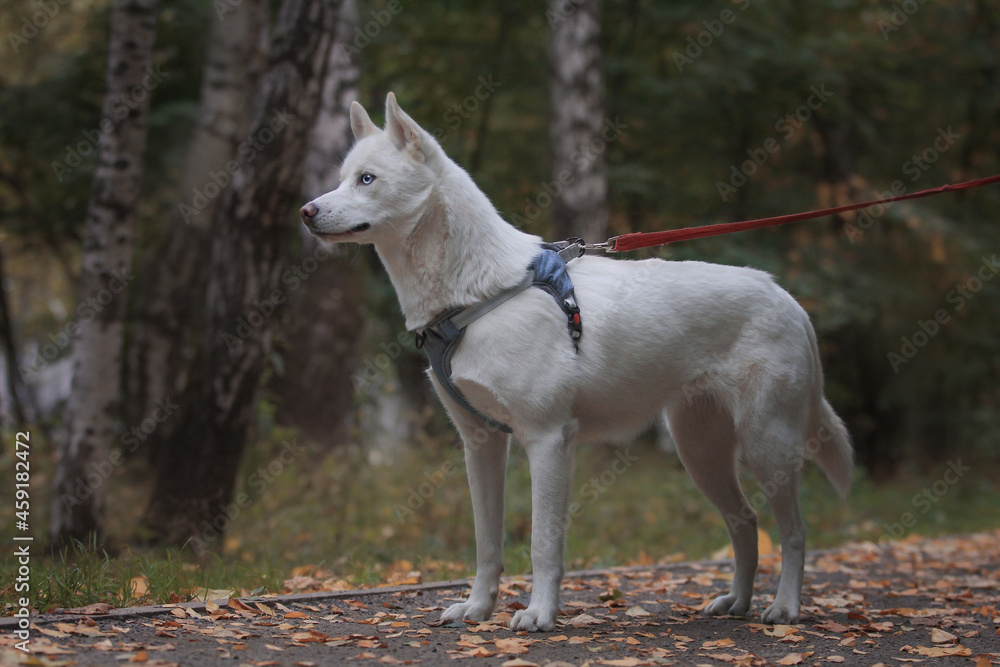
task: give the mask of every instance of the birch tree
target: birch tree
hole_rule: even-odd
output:
[[[105,482],[116,461],[112,449],[120,403],[120,374],[127,287],[131,281],[132,240],[142,177],[146,142],[149,101],[153,89],[164,76],[152,66],[158,0],[117,0],[112,7],[103,113],[99,122],[98,161],[93,181],[85,225],[81,274],[78,285],[79,315],[72,355],[73,378],[68,410],[68,437],[59,444],[53,491],[49,535],[55,546],[96,536],[99,541],[104,529]]]
[[[283,0],[275,22],[267,67],[254,97],[253,117],[248,130],[254,150],[244,157],[212,218],[213,236],[205,306],[206,323],[195,354],[187,387],[180,397],[177,426],[164,446],[158,463],[153,496],[142,521],[155,542],[183,544],[191,540],[196,550],[207,548],[227,527],[235,511],[231,503],[242,453],[252,432],[260,378],[268,363],[280,308],[288,301],[287,286],[281,279],[286,267],[290,241],[299,222],[297,215],[307,143],[319,106],[339,5],[337,0]],[[281,463],[286,466],[301,452],[290,442]]]
[[[198,114],[185,161],[178,204],[166,230],[163,242],[140,272],[128,353],[127,393],[124,413],[127,424],[139,424],[151,414],[158,401],[168,400],[182,390],[190,361],[189,354],[201,315],[208,274],[211,229],[210,222],[233,175],[226,165],[233,166],[241,143],[246,140],[250,113],[248,102],[265,63],[269,9],[265,0],[248,0],[237,6],[218,5],[212,13],[201,84]],[[175,418],[161,422],[145,442],[155,460],[157,447],[176,425]]]
[[[602,241],[606,238],[608,214],[607,180],[605,158],[607,140],[601,136],[604,129],[604,86],[600,44],[601,0],[550,0],[547,16],[552,31],[549,42],[550,141],[554,187],[552,214],[555,238],[581,237],[590,242]]]
[[[343,443],[347,438],[353,415],[353,389],[351,379],[363,329],[361,309],[361,275],[344,246],[324,247],[300,225],[301,250],[292,270],[301,280],[290,295],[292,317],[288,318],[283,337],[287,344],[280,351],[283,370],[270,384],[280,402],[277,419],[327,448]],[[349,48],[358,21],[356,0],[342,0],[319,111],[309,140],[303,183],[303,201],[309,201],[339,185],[339,167],[353,140],[349,116],[350,103],[358,98],[358,81],[360,74],[360,54],[352,54]]]

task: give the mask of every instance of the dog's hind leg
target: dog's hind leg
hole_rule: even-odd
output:
[[[441,616],[442,622],[461,621],[484,621],[489,619],[497,604],[500,577],[504,568],[503,540],[504,520],[504,488],[509,436],[494,429],[490,429],[481,421],[465,413],[462,408],[449,405],[465,446],[465,459],[472,499],[477,553],[477,567],[475,579],[468,599],[464,602],[452,605]]]
[[[714,504],[725,520],[735,554],[735,573],[730,592],[715,599],[704,610],[707,615],[727,615],[744,616],[750,608],[758,559],[757,530],[757,517],[747,501],[738,479],[735,432],[732,418],[729,413],[709,397],[701,396],[685,400],[668,411],[669,428],[676,444],[679,457],[698,488]]]
[[[531,554],[533,577],[531,596],[528,607],[517,612],[511,621],[510,628],[515,631],[551,631],[555,629],[561,580],[564,572],[564,554],[568,520],[570,489],[573,472],[575,426],[568,426],[532,434],[524,442],[529,462],[532,493],[532,521]]]
[[[806,528],[801,514],[798,495],[798,479],[801,462],[793,461],[757,463],[751,460],[750,467],[774,514],[779,529],[781,549],[781,572],[778,589],[773,603],[762,613],[762,622],[772,624],[777,623],[788,624],[795,623],[799,616],[805,552]],[[795,447],[790,443],[784,451],[795,451]],[[794,439],[794,435],[787,438]]]

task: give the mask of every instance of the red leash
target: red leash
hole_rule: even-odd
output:
[[[663,245],[687,240],[786,224],[799,221],[818,218],[843,212],[899,201],[925,197],[945,192],[971,189],[1000,181],[1000,174],[966,182],[946,185],[934,188],[887,198],[813,211],[753,220],[709,225],[656,232],[637,232],[610,238],[605,244],[598,244],[592,247],[602,247],[611,252],[623,252],[648,247]]]

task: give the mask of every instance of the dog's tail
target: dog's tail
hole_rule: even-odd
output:
[[[854,465],[853,450],[848,432],[842,421],[835,413],[825,398],[821,398],[820,412],[817,427],[807,440],[806,449],[813,457],[842,498],[846,497],[850,486]]]
[[[854,454],[849,434],[844,424],[823,395],[823,377],[818,346],[813,328],[807,323],[807,329],[814,359],[815,375],[813,410],[810,432],[805,443],[806,453],[816,461],[840,496],[844,499],[849,491],[854,465]]]

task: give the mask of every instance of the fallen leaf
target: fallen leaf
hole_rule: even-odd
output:
[[[830,632],[841,633],[845,633],[851,630],[851,627],[832,621],[824,621],[824,622],[814,625],[815,628]]]
[[[117,634],[113,632],[102,632],[95,622],[86,623],[89,619],[79,621],[76,625],[72,625],[65,623],[57,623],[56,626],[60,631],[78,635],[95,637],[98,636],[109,636]]]
[[[931,633],[931,641],[936,644],[953,643],[957,641],[957,636],[944,630],[937,628],[932,628]]]
[[[583,627],[600,624],[602,621],[589,614],[583,613],[571,618],[567,623],[574,627]]]
[[[776,664],[783,665],[794,665],[801,664],[804,659],[802,654],[798,653],[791,653],[776,661]]]
[[[31,630],[40,632],[41,634],[52,637],[64,638],[70,635],[60,630],[53,630],[33,624],[31,626]]]
[[[131,578],[129,584],[131,588],[131,592],[135,597],[140,598],[147,594],[149,587],[149,581],[147,577],[143,575],[142,575]]]
[[[110,604],[102,603],[96,603],[83,607],[67,609],[62,610],[62,613],[76,615],[101,615],[108,614],[113,608]]]
[[[288,613],[284,615],[284,618],[289,619],[304,619],[308,618],[308,615],[302,612],[297,611],[293,611]]]
[[[501,667],[539,667],[538,663],[531,662],[520,658],[513,658],[502,663]]]
[[[527,653],[529,649],[522,640],[515,638],[509,638],[505,639],[501,638],[493,641],[498,653],[505,654],[520,654]]]
[[[231,589],[206,589],[200,589],[194,599],[201,601],[218,600],[226,600],[233,596],[236,592]]]
[[[626,615],[632,617],[647,617],[653,615],[641,606],[636,605],[636,606],[631,607],[626,610]]]
[[[133,656],[129,660],[129,662],[136,662],[134,663],[146,662],[148,659],[148,653],[144,650],[140,650]]]
[[[253,611],[250,607],[243,603],[238,599],[234,597],[230,597],[227,604],[230,608],[241,611]]]
[[[929,657],[945,657],[950,656],[971,657],[971,650],[958,644],[957,646],[940,646],[930,647],[918,646],[912,652]]]
[[[622,590],[615,588],[606,593],[598,596],[598,599],[603,602],[611,601],[619,599],[623,596]]]
[[[766,628],[763,631],[765,635],[777,638],[782,638],[792,634],[796,634],[798,630],[792,626],[778,624],[773,626],[773,631]]]
[[[830,655],[825,658],[827,662],[840,663],[845,662],[846,658],[842,656],[838,655]]]

